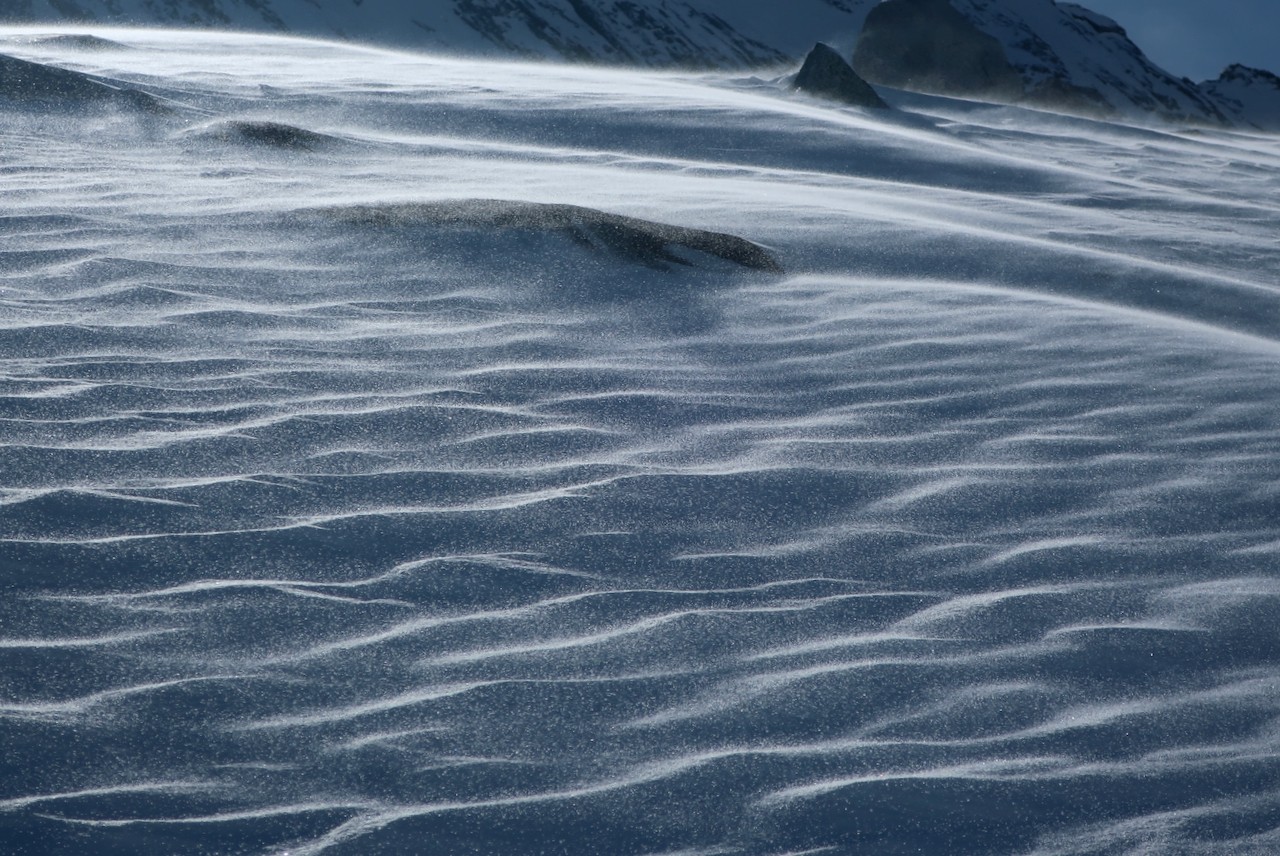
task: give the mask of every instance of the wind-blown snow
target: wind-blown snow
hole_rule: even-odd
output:
[[[752,78],[463,61],[261,36],[102,30],[119,47],[35,41],[16,31],[0,52],[101,76],[158,98],[164,110],[0,101],[0,772],[0,848],[6,852],[416,853],[1270,853],[1279,848],[1280,374],[1279,147],[1274,138],[1215,131],[1152,130],[886,91],[895,112],[846,109]],[[632,255],[587,232],[401,216],[425,203],[490,198],[582,208],[739,237],[767,248],[785,272],[750,269],[712,254]]]
[[[1125,116],[1154,115],[1178,121],[1219,123],[1227,119],[1218,105],[1191,81],[1178,78],[1153,63],[1129,38],[1119,23],[1079,5],[1048,0],[1022,0],[1002,8],[985,0],[963,0],[960,8],[985,32],[999,40],[1010,63],[1020,70],[1022,77],[1033,88],[1040,85],[1076,87],[1087,100],[1094,98]]]
[[[325,2],[321,0],[205,0],[199,3],[158,3],[146,0],[20,0],[2,11],[7,23],[62,25],[90,22],[113,25],[206,27],[370,41],[378,44],[456,53],[598,61],[634,65],[740,68],[774,64],[800,58],[820,39],[839,44],[846,53],[851,50],[868,9],[879,0],[789,0],[784,5],[770,0],[589,0],[378,0],[374,2]]]

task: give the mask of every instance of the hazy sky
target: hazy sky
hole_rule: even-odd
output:
[[[1133,40],[1156,63],[1172,73],[1198,80],[1216,77],[1226,65],[1235,62],[1280,73],[1280,26],[1277,22],[1280,5],[1276,0],[1124,0],[1072,0],[1077,3],[1113,18],[1123,25]]]

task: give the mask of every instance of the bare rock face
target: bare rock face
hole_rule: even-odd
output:
[[[986,96],[1000,100],[1015,100],[1024,94],[1023,78],[1007,59],[1000,41],[980,30],[946,0],[886,0],[869,12],[853,55],[853,69],[864,78],[872,82],[909,90],[961,96]]]
[[[819,42],[809,53],[802,67],[792,82],[792,88],[817,96],[860,107],[877,108],[889,107],[865,80],[831,47]]]

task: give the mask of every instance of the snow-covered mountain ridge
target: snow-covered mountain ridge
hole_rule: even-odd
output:
[[[1228,123],[1223,110],[1191,81],[1175,77],[1150,61],[1116,22],[1077,5],[1040,0],[1017,3],[982,0],[886,0],[870,12],[854,53],[855,68],[871,81],[904,88],[1002,101],[1018,101],[1073,112],[1157,117],[1176,122]]]
[[[794,0],[786,4],[724,0],[388,0],[187,0],[2,0],[0,18],[15,23],[90,21],[98,23],[214,27],[334,37],[453,53],[578,60],[646,66],[749,67],[793,62],[819,38],[840,41],[851,47],[871,0]]]
[[[1234,64],[1228,67],[1216,80],[1203,82],[1200,88],[1222,106],[1223,110],[1239,124],[1252,125],[1269,130],[1280,130],[1280,77],[1269,71]]]
[[[916,28],[933,26],[940,15],[958,16],[975,32],[998,43],[1004,86],[985,87],[925,86],[930,91],[949,91],[964,96],[1020,101],[1072,112],[1094,112],[1131,117],[1280,129],[1280,90],[1222,79],[1198,84],[1165,71],[1148,59],[1117,22],[1075,4],[1038,0],[794,0],[784,4],[751,0],[350,0],[1,0],[0,19],[11,23],[80,22],[228,28],[332,37],[453,53],[562,59],[655,67],[752,68],[795,64],[816,41],[827,42],[849,54],[869,13],[899,8]],[[904,62],[903,32],[879,30],[881,52]],[[940,50],[932,52],[941,74],[963,77]],[[910,75],[898,72],[880,82],[910,86]]]

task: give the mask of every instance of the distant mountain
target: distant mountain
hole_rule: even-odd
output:
[[[1150,61],[1117,22],[1077,5],[1046,0],[1004,0],[886,0],[869,12],[854,53],[853,67],[872,83],[946,94],[1019,102],[1078,113],[1142,117],[1154,115],[1166,121],[1226,124],[1231,120],[1220,103],[1188,79],[1175,77]]]
[[[1237,124],[1253,126],[1263,130],[1280,131],[1280,77],[1271,72],[1236,64],[1228,67],[1217,79],[1200,83],[1200,89],[1208,94]]]
[[[1218,80],[1200,84],[1172,75],[1148,59],[1117,22],[1077,5],[1046,0],[685,0],[0,0],[0,22],[69,22],[216,27],[324,36],[459,53],[561,59],[659,67],[743,68],[795,66],[817,41],[835,46],[871,82],[894,87],[1035,105],[1067,112],[1280,130],[1280,86],[1270,73],[1233,66]]]

